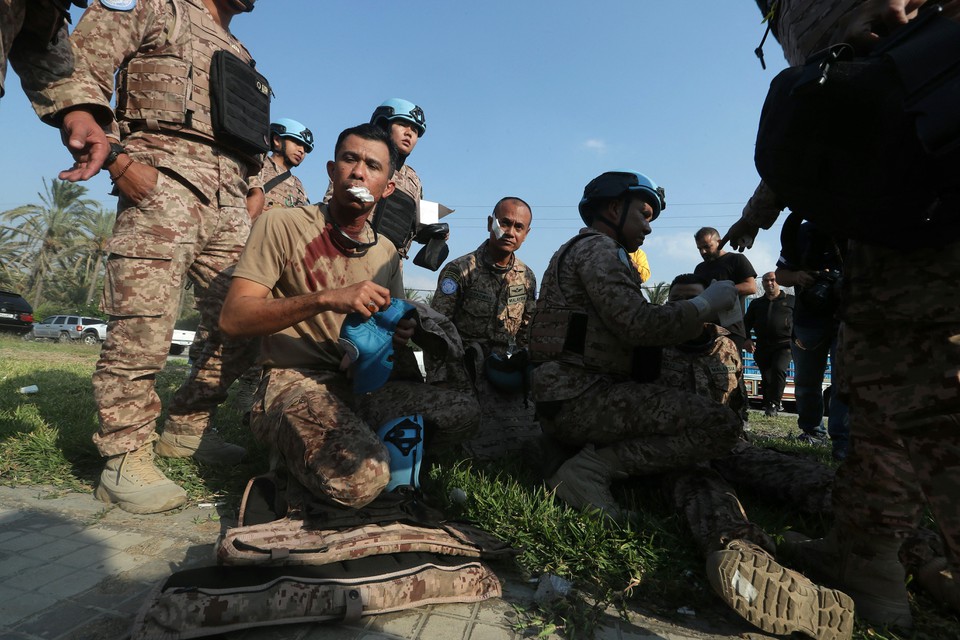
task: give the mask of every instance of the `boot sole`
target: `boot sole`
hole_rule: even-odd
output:
[[[854,601],[843,592],[804,583],[770,557],[752,552],[730,549],[712,553],[707,560],[707,574],[712,587],[717,594],[744,619],[764,631],[778,635],[800,633],[817,640],[849,640],[852,636],[854,621]]]
[[[162,505],[158,507],[141,505],[137,503],[125,501],[116,497],[102,486],[98,486],[94,493],[94,497],[98,500],[110,504],[114,504],[124,511],[135,514],[148,514],[159,513],[171,510],[181,506],[187,502],[187,496],[185,495],[172,498]]]

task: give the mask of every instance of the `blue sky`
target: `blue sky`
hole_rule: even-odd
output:
[[[423,179],[425,196],[457,210],[445,220],[451,224],[451,258],[472,251],[486,236],[486,217],[499,197],[515,194],[533,205],[533,227],[519,255],[540,277],[555,250],[582,225],[575,208],[587,181],[610,168],[643,171],[665,188],[668,206],[644,244],[656,283],[691,270],[700,261],[691,235],[704,224],[725,231],[737,218],[758,180],[752,160],[757,121],[769,82],[785,64],[778,45],[770,37],[765,47],[768,70],[763,71],[753,52],[763,35],[760,12],[751,0],[674,2],[643,0],[548,1],[461,3],[429,0],[412,4],[372,0],[362,3],[304,0],[260,0],[255,12],[235,18],[231,29],[244,41],[275,88],[272,116],[298,119],[313,130],[318,145],[296,172],[313,200],[321,198],[327,183],[325,166],[340,130],[368,119],[373,109],[387,97],[402,97],[418,103],[426,112],[427,131],[409,161]],[[43,182],[71,163],[56,131],[40,123],[26,102],[13,71],[9,71],[7,96],[0,101],[0,211],[36,201]],[[773,269],[779,250],[779,227],[762,234],[748,256],[759,273]],[[406,263],[406,286],[433,290],[437,275]],[[89,180],[90,195],[113,209],[106,173]]]

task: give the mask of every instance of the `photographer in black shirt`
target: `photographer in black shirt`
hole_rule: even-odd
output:
[[[795,286],[795,304],[793,320],[792,353],[795,366],[795,393],[799,426],[802,432],[798,437],[810,441],[819,441],[827,435],[823,425],[824,405],[823,383],[828,355],[833,366],[832,379],[836,379],[836,350],[839,326],[837,315],[843,264],[840,248],[834,238],[818,229],[814,223],[804,220],[792,213],[784,223],[781,235],[781,255],[777,264],[776,276],[782,286]],[[830,387],[828,431],[833,444],[833,457],[838,460],[846,458],[849,446],[849,429],[846,404],[839,399],[836,387]]]

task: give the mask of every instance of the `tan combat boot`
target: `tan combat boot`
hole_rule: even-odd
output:
[[[207,464],[228,466],[238,464],[246,454],[244,447],[226,442],[215,429],[209,428],[201,435],[176,434],[164,431],[155,445],[156,453],[162,457],[179,458],[193,457],[199,461]]]
[[[854,624],[854,601],[843,592],[818,586],[801,574],[780,565],[763,548],[744,540],[732,540],[724,549],[710,554],[706,562],[707,576],[714,591],[743,618],[763,631],[777,635],[801,634],[819,640],[847,640],[851,638]]]
[[[576,454],[564,462],[551,477],[546,480],[547,485],[555,491],[555,495],[570,507],[581,510],[588,509],[598,510],[615,521],[620,522],[629,515],[622,510],[613,497],[609,486],[614,479],[623,479],[628,476],[620,467],[621,465],[614,455],[599,455],[592,444],[587,444]]]
[[[858,617],[874,625],[899,627],[908,631],[913,624],[905,581],[905,571],[899,559],[900,539],[884,539],[864,534],[844,534],[844,539],[835,528],[825,538],[811,539],[796,533],[788,534],[777,551],[813,578],[841,589],[852,597],[855,603]]]
[[[155,466],[153,447],[149,443],[136,450],[108,458],[97,488],[94,495],[98,500],[117,505],[122,509],[131,513],[144,514],[163,512],[183,505],[187,499],[185,491],[169,479]]]

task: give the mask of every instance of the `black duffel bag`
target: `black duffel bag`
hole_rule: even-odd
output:
[[[757,171],[785,205],[836,237],[857,239],[896,248],[932,247],[957,241],[960,226],[960,25],[944,18],[938,5],[923,9],[915,20],[886,37],[870,55],[856,58],[849,44],[836,45],[810,59],[805,66],[786,69],[773,80],[761,114],[755,156]]]

